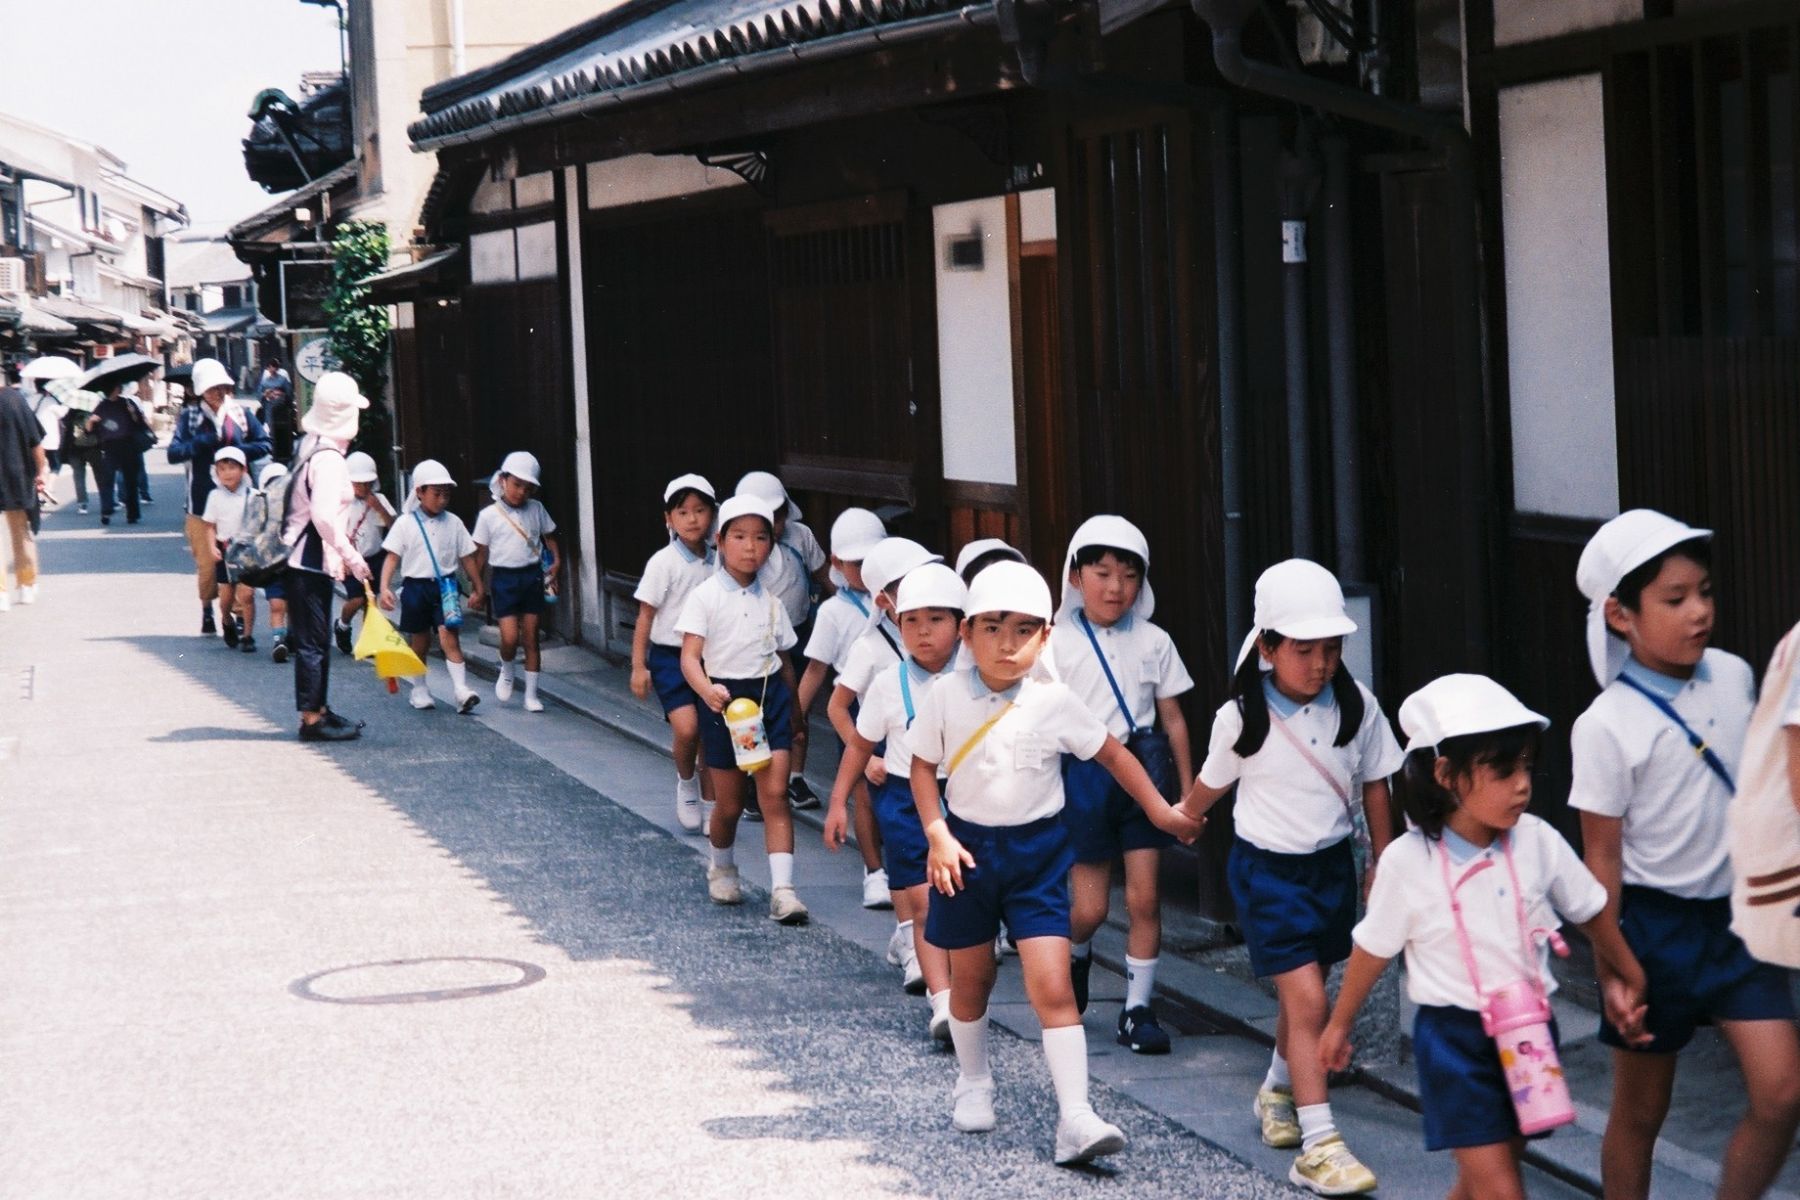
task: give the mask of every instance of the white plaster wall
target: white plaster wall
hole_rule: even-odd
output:
[[[622,158],[587,164],[588,207],[596,209],[620,207],[658,200],[748,186],[742,178],[729,170],[706,166],[690,155],[634,155]]]
[[[1055,193],[1053,187],[1019,193],[1021,237],[1022,242],[1056,241],[1056,224]]]
[[[944,478],[951,480],[1011,485],[1017,483],[1010,305],[1004,197],[940,206],[933,210]],[[946,269],[948,239],[980,230],[985,246],[983,267],[978,271]]]
[[[556,225],[553,220],[518,227],[517,243],[518,279],[522,281],[555,277],[557,268],[556,259]]]
[[[1503,89],[1499,98],[1508,353],[1515,506],[1519,511],[1600,519],[1616,515],[1619,503],[1601,80],[1597,74]]]
[[[517,262],[514,233],[511,228],[475,234],[469,238],[472,283],[514,282],[517,277]]]
[[[1643,0],[1494,0],[1494,33],[1496,45],[1502,46],[1543,39],[1575,31],[1599,28],[1644,18]]]

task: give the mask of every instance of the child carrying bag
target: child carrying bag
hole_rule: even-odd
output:
[[[1783,720],[1791,687],[1800,666],[1800,626],[1794,627],[1775,648],[1746,736],[1739,770],[1741,781],[1729,808],[1730,853],[1735,875],[1732,894],[1732,928],[1756,959],[1791,969],[1800,968],[1800,815],[1789,780],[1787,737]]]
[[[280,577],[286,570],[293,547],[284,539],[291,506],[292,494],[317,448],[302,458],[292,472],[278,479],[270,489],[253,491],[246,501],[244,517],[238,537],[232,541],[224,555],[229,577],[233,582],[260,588]]]
[[[444,575],[438,563],[420,512],[415,508],[412,513],[418,526],[422,540],[427,551],[438,587],[441,610],[441,621],[444,628],[455,630],[460,628],[463,622],[463,614],[460,590],[454,577]]]
[[[1086,634],[1128,728],[1128,733],[1123,745],[1137,759],[1165,799],[1173,803],[1180,801],[1179,793],[1171,795],[1176,786],[1172,745],[1167,735],[1153,726],[1141,728],[1136,725],[1123,693],[1100,646],[1096,635],[1084,612],[1077,611],[1076,618]]]

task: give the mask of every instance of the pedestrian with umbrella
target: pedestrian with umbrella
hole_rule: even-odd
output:
[[[98,435],[101,458],[101,523],[108,526],[121,491],[129,525],[140,523],[141,452],[156,441],[142,409],[127,393],[127,388],[160,368],[160,362],[142,354],[128,354],[107,359],[80,377],[81,387],[105,392],[105,397],[86,421],[87,428]]]
[[[28,402],[43,431],[42,443],[51,479],[60,471],[61,419],[66,413],[66,408],[48,389],[53,380],[78,377],[82,372],[82,368],[71,360],[57,356],[43,356],[26,363],[21,372],[21,379],[28,392]]]
[[[60,421],[60,460],[71,468],[79,513],[85,516],[88,512],[88,474],[92,474],[95,490],[99,487],[101,467],[97,434],[88,428],[88,419],[103,397],[99,394],[79,388],[79,376],[51,380],[44,385],[45,390],[58,401],[62,409]]]
[[[212,468],[217,450],[228,445],[238,446],[252,466],[270,454],[270,440],[264,424],[234,396],[235,389],[229,371],[217,359],[201,358],[192,365],[188,391],[200,398],[199,403],[185,405],[179,410],[167,452],[170,463],[186,465],[187,477],[184,501],[184,529],[196,567],[197,590],[203,613],[201,636],[217,633],[214,610],[219,588],[213,566],[214,537],[203,518],[209,493],[215,485]],[[229,609],[220,618],[229,620]]]

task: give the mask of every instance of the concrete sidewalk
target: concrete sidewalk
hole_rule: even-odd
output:
[[[1271,994],[1249,978],[1236,949],[1182,949],[1189,939],[1169,937],[1158,976],[1159,1003],[1169,1024],[1197,1036],[1178,1038],[1174,1055],[1160,1060],[1132,1056],[1096,1030],[1096,1020],[1112,1021],[1123,992],[1123,900],[1114,902],[1115,921],[1095,938],[1096,982],[1089,1020],[1097,1076],[1192,1127],[1203,1136],[1280,1176],[1287,1158],[1262,1146],[1244,1108],[1262,1072],[1274,1034],[1276,1007]],[[1715,1031],[1704,1030],[1684,1055],[1676,1096],[1658,1151],[1656,1196],[1686,1199],[1713,1195],[1722,1151],[1744,1107],[1740,1078],[1730,1052]],[[1580,1115],[1577,1124],[1531,1146],[1527,1155],[1545,1174],[1531,1186],[1534,1195],[1546,1195],[1551,1178],[1586,1193],[1599,1194],[1600,1144],[1611,1094],[1610,1052],[1596,1041],[1597,1014],[1559,996],[1556,1003],[1565,1041],[1562,1055]],[[1409,1142],[1408,1160],[1422,1168],[1417,1193],[1405,1188],[1393,1161],[1376,1164],[1388,1195],[1425,1195],[1442,1186],[1440,1164],[1418,1151],[1416,1077],[1404,1038],[1389,1038],[1394,1050],[1379,1056],[1359,1056],[1355,1086],[1334,1089],[1333,1100],[1357,1144]],[[544,648],[543,696],[652,750],[668,754],[667,730],[659,709],[630,695],[627,670],[585,647],[556,644]],[[814,718],[813,752],[806,774],[820,796],[827,795],[837,759],[837,742],[824,721]],[[464,639],[465,652],[478,673],[492,675],[498,660],[494,629]],[[1164,900],[1170,929],[1202,926],[1190,896],[1172,895]],[[861,940],[878,950],[886,933],[852,904],[829,918],[868,927]],[[667,795],[642,799],[640,814],[678,833]],[[996,1016],[1029,1037],[1036,1034],[1027,1006],[996,1006]],[[1782,1200],[1800,1196],[1800,1163],[1791,1160],[1771,1197]],[[854,880],[854,853],[837,857],[847,880]],[[795,814],[806,826],[820,827],[822,811]]]

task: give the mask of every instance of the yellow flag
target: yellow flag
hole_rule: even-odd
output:
[[[364,611],[363,625],[354,647],[355,660],[374,659],[376,677],[383,679],[426,675],[426,666],[404,638],[381,612],[372,593],[365,589],[368,601]]]

